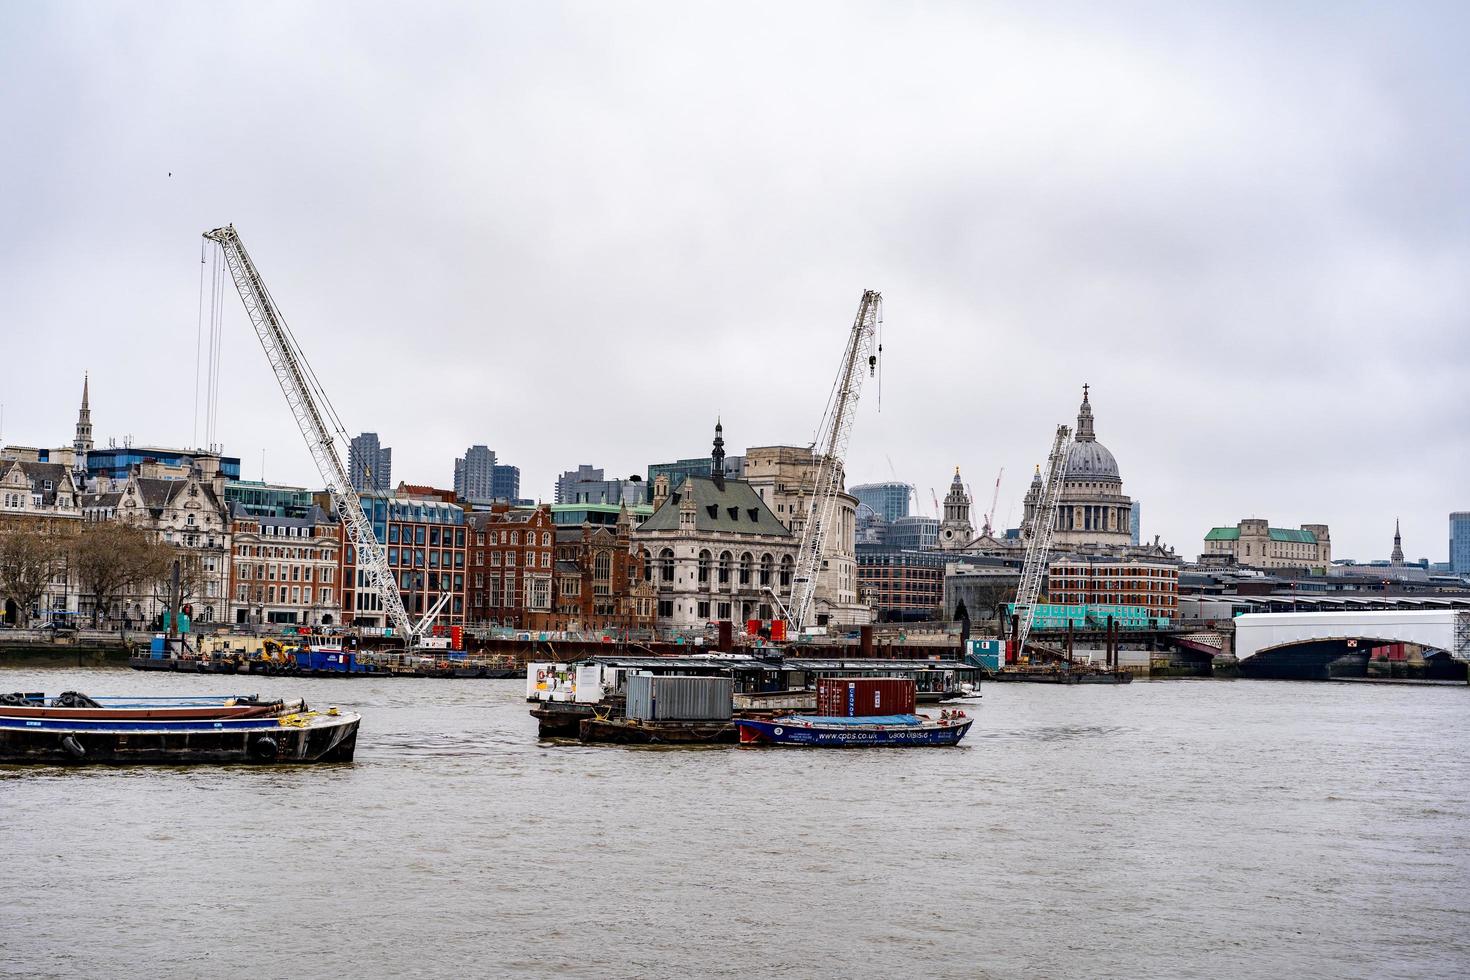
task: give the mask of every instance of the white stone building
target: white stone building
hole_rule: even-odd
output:
[[[844,490],[838,493],[834,507],[834,516],[825,533],[819,566],[812,625],[849,625],[870,623],[873,617],[871,606],[859,600],[855,543],[857,530],[857,498]],[[809,508],[816,475],[817,457],[809,447],[770,446],[746,449],[744,481],[750,485],[775,515],[795,536],[799,550],[804,510]],[[788,601],[790,585],[778,593],[783,602]],[[845,486],[845,475],[839,472],[839,487]]]
[[[800,540],[775,514],[750,483],[723,476],[723,444],[717,430],[711,475],[687,477],[673,490],[664,474],[655,480],[655,513],[632,532],[631,539],[643,562],[644,576],[656,588],[656,624],[660,629],[694,630],[726,619],[738,625],[753,619],[768,620],[780,617],[774,596],[786,597],[790,593]]]

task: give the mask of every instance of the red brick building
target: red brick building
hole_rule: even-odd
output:
[[[655,587],[644,578],[642,560],[631,547],[631,521],[625,508],[614,528],[585,524],[559,528],[556,537],[556,586],[554,618],[560,629],[587,630],[646,630],[654,628],[657,594]]]
[[[467,621],[473,625],[510,627],[535,631],[554,628],[551,617],[554,611],[553,586],[555,575],[556,529],[549,504],[530,509],[511,509],[507,504],[496,504],[489,512],[473,512],[465,516],[468,538]]]
[[[1139,560],[1072,557],[1051,562],[1048,573],[1047,602],[1060,605],[1111,604],[1146,607],[1150,616],[1174,619],[1177,615],[1179,571],[1177,564]]]

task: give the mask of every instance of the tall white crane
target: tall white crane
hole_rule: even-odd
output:
[[[383,549],[376,538],[340,456],[325,417],[331,412],[330,403],[275,305],[259,273],[232,225],[206,232],[204,238],[220,246],[242,302],[331,497],[335,513],[347,531],[349,545],[354,549],[357,569],[366,575],[366,585],[381,596],[387,618],[411,647],[417,644],[425,624],[413,627]]]
[[[1027,534],[1025,558],[1015,600],[1015,615],[1020,618],[1016,653],[1018,657],[1022,654],[1034,621],[1035,610],[1057,520],[1057,512],[1072,442],[1072,431],[1067,425],[1058,425],[1041,492],[1029,524],[1022,532]]]
[[[836,499],[842,488],[843,465],[862,385],[864,366],[873,376],[877,365],[876,335],[882,319],[882,297],[878,291],[865,290],[844,351],[838,374],[813,447],[816,455],[816,468],[808,504],[804,501],[802,536],[787,611],[793,632],[799,633],[807,624],[813,609],[824,543],[835,512]]]

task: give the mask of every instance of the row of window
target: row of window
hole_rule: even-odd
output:
[[[254,603],[305,605],[312,604],[313,589],[309,586],[304,587],[296,586],[283,586],[279,587],[275,586],[261,587],[257,586],[254,591]],[[317,603],[326,605],[333,604],[333,589],[324,587],[317,591]],[[237,586],[236,600],[241,603],[248,603],[252,601],[250,587],[244,584]]]
[[[488,564],[492,567],[516,567],[518,560],[516,551],[491,551],[487,552],[476,552],[475,563],[477,567],[482,566],[485,557],[488,553]],[[549,569],[552,565],[552,552],[548,550],[539,551],[539,567]],[[536,567],[538,563],[538,552],[527,551],[524,564],[528,567]]]
[[[388,563],[393,566],[416,567],[426,567],[425,560],[427,556],[427,568],[463,568],[465,564],[465,552],[435,550],[425,551],[406,548],[389,547],[387,551]]]
[[[335,555],[326,548],[320,550],[308,547],[274,547],[243,545],[238,548],[237,557],[248,558],[252,557],[277,559],[334,561]]]
[[[491,575],[489,579],[489,588],[485,591],[475,590],[473,606],[480,608],[490,607],[517,607],[515,581],[513,577],[506,577],[503,586],[499,576]],[[525,578],[523,584],[524,608],[533,611],[547,611],[551,609],[552,586],[550,577],[537,575]]]
[[[6,492],[3,497],[4,507],[12,509],[23,509],[26,505],[26,493],[12,493]],[[34,493],[31,497],[32,506],[39,508],[43,506],[43,495]],[[60,509],[66,509],[66,501],[59,501]]]
[[[503,545],[507,544],[516,545],[521,544],[521,532],[517,530],[510,530],[500,529],[498,533],[498,543]],[[552,533],[548,531],[541,531],[540,536],[540,545],[548,548],[552,543]],[[537,531],[528,529],[525,533],[525,543],[532,546],[536,545]],[[486,531],[477,531],[475,535],[475,545],[486,545]],[[496,531],[492,529],[489,533],[489,544],[497,544]]]
[[[236,566],[236,579],[247,580],[257,578],[272,581],[288,581],[288,566],[265,563],[257,565],[249,563],[241,563]],[[313,566],[290,565],[289,581],[313,581]],[[315,569],[316,582],[327,583],[333,582],[334,570],[332,566],[325,566]]]
[[[398,524],[390,524],[387,529],[387,544],[395,544],[439,546],[465,548],[465,532],[463,528],[442,528],[435,526],[402,526]]]

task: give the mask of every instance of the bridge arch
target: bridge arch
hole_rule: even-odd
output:
[[[1338,672],[1361,672],[1372,648],[1401,642],[1443,652],[1456,661],[1470,662],[1470,610],[1418,610],[1414,611],[1363,611],[1355,612],[1246,614],[1235,618],[1235,654],[1245,675],[1326,679]]]

